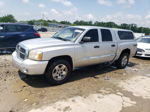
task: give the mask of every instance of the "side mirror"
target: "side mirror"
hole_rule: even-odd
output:
[[[90,42],[91,41],[91,37],[83,37],[82,41],[81,42],[81,43]]]

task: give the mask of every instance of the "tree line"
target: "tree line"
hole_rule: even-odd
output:
[[[103,22],[95,21],[97,22],[88,21],[80,20],[80,21],[78,20],[71,23],[72,22],[67,21],[63,21],[49,20],[45,20],[41,19],[37,20],[21,21],[17,21],[14,16],[10,14],[11,15],[5,15],[7,16],[0,17],[0,22],[9,22],[13,23],[18,22],[26,23],[31,25],[35,25],[40,23],[40,25],[48,26],[50,22],[51,23],[55,23],[69,25],[74,25],[72,26],[79,25],[95,26],[105,27],[114,28],[118,28],[132,30],[133,32],[140,33],[144,33],[148,35],[150,34],[150,28],[146,27],[139,27],[135,24],[128,24],[124,23],[119,25],[113,22]]]

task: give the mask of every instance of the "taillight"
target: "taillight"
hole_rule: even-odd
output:
[[[34,33],[35,36],[40,37],[40,34],[38,33]]]

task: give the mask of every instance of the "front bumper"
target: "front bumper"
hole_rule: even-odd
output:
[[[137,57],[141,57],[150,58],[150,53],[148,52],[137,52],[136,55]]]
[[[17,53],[15,51],[12,55],[12,57],[13,65],[17,68],[22,72],[29,75],[39,75],[44,74],[46,68],[48,63],[48,61],[36,61],[28,59],[24,60],[22,60],[17,57]]]

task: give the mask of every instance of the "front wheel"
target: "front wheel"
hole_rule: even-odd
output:
[[[117,61],[116,64],[119,69],[122,69],[126,67],[129,61],[129,53],[125,53],[121,54],[121,55]]]
[[[45,75],[48,80],[51,84],[56,85],[64,83],[68,78],[71,73],[72,69],[71,70],[71,66],[69,62],[65,60],[56,60],[51,63],[49,65],[46,71]]]

